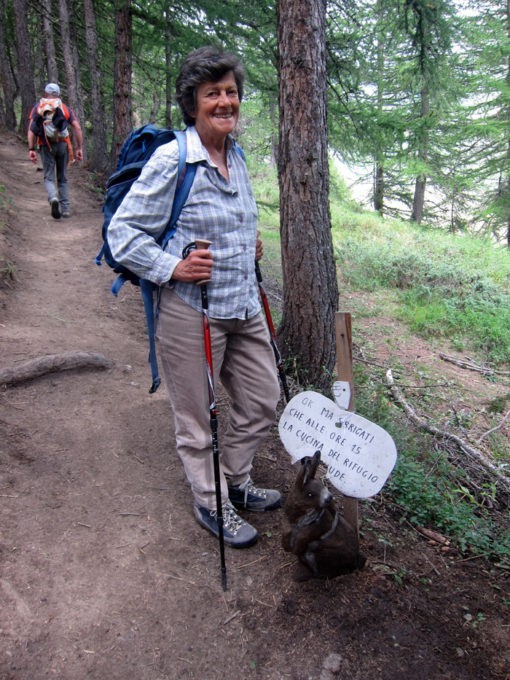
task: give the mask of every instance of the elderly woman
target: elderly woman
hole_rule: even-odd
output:
[[[262,246],[257,237],[257,211],[244,158],[239,154],[232,136],[238,122],[245,75],[238,57],[215,47],[203,47],[191,53],[184,61],[176,83],[176,98],[186,123],[187,163],[198,164],[194,182],[178,221],[176,232],[163,251],[156,241],[169,219],[177,181],[178,146],[176,140],[157,148],[109,224],[108,239],[114,257],[131,270],[161,287],[157,337],[159,354],[175,421],[176,446],[194,497],[194,513],[198,523],[215,535],[219,536],[211,442],[206,359],[204,351],[200,281],[210,280],[207,286],[214,378],[219,378],[230,398],[230,411],[221,444],[221,488],[224,542],[235,548],[252,546],[258,538],[257,530],[237,514],[236,510],[263,512],[281,506],[280,492],[256,487],[250,477],[254,455],[273,425],[280,391],[267,327],[260,307],[254,263],[262,254]],[[211,241],[210,249],[197,248],[183,259],[183,251],[189,243],[201,240]]]

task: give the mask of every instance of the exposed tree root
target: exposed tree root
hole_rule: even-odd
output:
[[[43,356],[27,361],[14,367],[0,369],[0,386],[12,385],[36,378],[49,373],[85,368],[107,369],[113,367],[113,362],[107,359],[102,355],[97,353],[80,351],[71,351],[62,353]]]

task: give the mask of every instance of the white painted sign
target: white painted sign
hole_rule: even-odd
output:
[[[359,415],[340,408],[336,403],[319,393],[307,391],[297,395],[288,402],[279,422],[279,432],[282,443],[295,462],[305,456],[310,456],[320,449],[322,462],[328,466],[327,477],[338,490],[345,495],[357,498],[369,498],[380,491],[390,474],[396,462],[397,452],[393,439],[384,429]]]
[[[337,381],[333,383],[332,390],[335,401],[338,406],[342,409],[346,410],[349,408],[351,393],[350,383],[347,381]]]

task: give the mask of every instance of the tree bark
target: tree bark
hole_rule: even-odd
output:
[[[15,16],[16,36],[17,38],[16,43],[18,59],[18,76],[21,95],[21,103],[20,134],[25,138],[28,128],[28,123],[30,114],[36,100],[36,96],[33,75],[33,61],[30,47],[31,43],[27,27],[28,8],[25,0],[13,0],[13,4]]]
[[[132,23],[131,0],[116,0],[115,7],[115,53],[114,76],[114,106],[112,152],[112,164],[114,164],[121,146],[126,136],[130,133],[132,128],[131,117],[132,69],[131,45],[132,41]]]
[[[91,154],[89,160],[90,169],[97,172],[106,171],[108,164],[106,130],[102,92],[102,80],[101,71],[98,65],[97,57],[99,49],[96,26],[96,21],[93,0],[83,0],[85,27],[85,34],[88,68],[90,80],[90,98],[92,125],[91,140]]]
[[[0,123],[9,130],[14,130],[16,127],[16,116],[14,106],[14,102],[16,95],[16,87],[10,65],[9,50],[10,40],[8,44],[4,23],[0,21],[0,81],[2,85],[3,101],[2,119]],[[0,16],[5,17],[7,10],[5,0],[0,0]]]
[[[84,113],[79,94],[81,91],[80,70],[76,67],[74,38],[75,32],[71,26],[69,16],[69,10],[67,0],[59,0],[59,11],[61,42],[64,67],[66,76],[65,78],[67,89],[65,98],[80,122],[83,122]]]
[[[335,336],[334,315],[339,301],[332,242],[329,203],[329,180],[327,131],[325,30],[326,0],[279,0],[278,11],[280,136],[278,157],[280,194],[281,236],[284,294],[283,316],[279,336],[283,354],[294,362],[300,382],[320,387],[330,385],[335,362]]]
[[[56,56],[53,26],[51,21],[52,13],[52,0],[42,0],[42,9],[43,21],[42,19],[44,48],[46,57],[46,73],[48,81],[58,83],[59,77]]]

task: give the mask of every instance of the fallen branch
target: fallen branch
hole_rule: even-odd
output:
[[[0,385],[11,385],[36,378],[49,373],[85,368],[92,368],[105,369],[113,367],[113,362],[107,359],[102,355],[97,353],[77,351],[63,353],[43,356],[25,362],[14,367],[0,369]]]
[[[499,424],[482,434],[477,441],[478,445],[481,441],[492,433],[498,430],[503,426],[506,421],[510,416],[510,409],[502,419]]]
[[[466,369],[482,373],[484,375],[499,375],[506,376],[510,375],[510,372],[506,371],[501,371],[485,366],[477,364],[468,358],[464,360],[455,358],[447,355],[443,353],[439,353],[439,357],[443,360],[449,362]]]
[[[412,407],[408,404],[399,388],[395,385],[391,369],[386,372],[386,380],[392,395],[395,400],[404,410],[412,422],[421,429],[439,437],[452,441],[465,453],[480,464],[487,470],[497,477],[504,492],[510,493],[510,478],[506,475],[479,450],[469,444],[461,438],[454,434],[440,429],[427,423],[424,419],[418,416]]]

